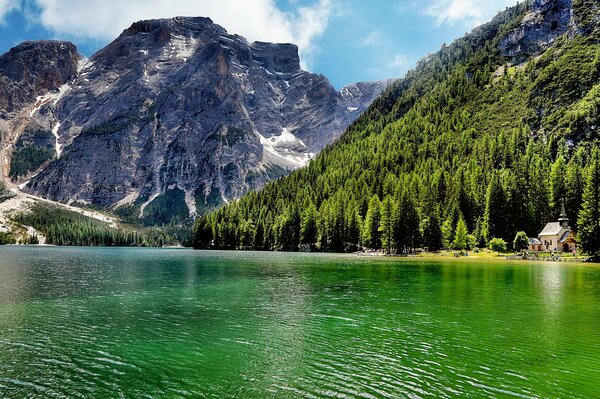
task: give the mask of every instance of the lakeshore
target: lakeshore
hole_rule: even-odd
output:
[[[386,254],[381,251],[358,251],[353,254],[363,257],[381,257],[400,258],[423,259],[458,260],[502,260],[500,261],[509,260],[556,262],[591,263],[599,263],[586,256],[575,256],[572,254],[554,254],[551,252],[535,252],[515,253],[511,252],[501,253],[496,252],[486,249],[476,251],[468,251],[466,255],[458,251],[419,252],[419,253],[405,255],[391,254]]]

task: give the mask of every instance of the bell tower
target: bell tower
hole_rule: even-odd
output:
[[[569,220],[566,214],[564,197],[561,202],[561,213],[559,217],[558,221],[563,228],[569,228]]]

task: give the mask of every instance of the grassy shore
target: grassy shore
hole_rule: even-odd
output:
[[[516,255],[512,252],[500,253],[487,249],[483,249],[478,251],[468,251],[468,256],[460,255],[460,251],[423,252],[413,256],[415,257],[428,258],[443,258],[476,259],[505,259]],[[537,253],[537,258],[532,260],[537,260],[556,261],[556,260],[573,262],[576,261],[582,261],[588,258],[585,256],[579,255],[575,256],[571,253],[566,253],[553,255],[550,251],[546,252],[541,252]]]

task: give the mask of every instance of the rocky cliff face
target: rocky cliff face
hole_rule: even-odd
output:
[[[69,42],[59,41],[28,41],[22,43],[0,56],[0,116],[6,118],[9,113],[17,111],[35,101],[38,96],[58,88],[76,76],[79,62],[82,58],[73,44]]]
[[[17,170],[25,173],[13,173],[10,177],[20,182],[36,174],[23,189],[47,198],[68,203],[87,203],[115,210],[132,217],[140,217],[149,223],[162,223],[202,213],[306,164],[314,154],[336,139],[385,87],[388,82],[349,85],[338,92],[325,77],[300,70],[297,46],[291,44],[249,43],[242,37],[230,34],[207,18],[178,18],[137,22],[92,57],[77,71],[77,62],[66,65],[57,62],[62,74],[50,74],[27,95],[30,102],[43,95],[50,98],[32,112],[26,130],[42,132],[36,137],[25,137],[19,148],[26,148],[29,143],[48,143],[48,133],[56,138],[53,158]],[[73,62],[80,59],[72,47]],[[9,113],[13,109],[5,103],[2,107]],[[13,50],[3,57],[11,59]]]
[[[500,43],[500,48],[504,56],[512,58],[517,62],[528,59],[532,55],[538,54],[546,49],[560,36],[567,32],[571,24],[572,18],[572,0],[533,0],[530,5],[530,10],[524,17],[520,25],[503,37]]]
[[[0,160],[2,167],[2,179],[9,177],[16,179],[21,175],[28,175],[46,164],[55,157],[55,140],[51,130],[55,119],[52,107],[66,90],[68,82],[77,76],[79,66],[83,58],[72,43],[60,41],[37,41],[22,43],[0,56]],[[48,149],[48,142],[52,143]]]
[[[588,34],[598,27],[600,19],[600,3],[596,0],[532,0],[528,11],[519,25],[507,33],[501,40],[499,46],[503,55],[512,59],[514,63],[520,63],[546,50],[561,36],[567,32],[570,36],[583,33]]]

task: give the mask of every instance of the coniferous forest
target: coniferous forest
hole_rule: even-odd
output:
[[[47,244],[77,246],[106,246],[143,247],[150,246],[154,247],[180,245],[189,245],[189,234],[188,229],[177,226],[164,226],[160,228],[121,228],[112,227],[108,223],[85,216],[73,211],[63,209],[56,206],[36,204],[29,211],[18,213],[13,219],[20,224],[33,227],[44,234]]]
[[[406,77],[395,82],[346,132],[339,141],[328,147],[306,167],[197,220],[194,235],[193,247],[225,249],[350,251],[362,247],[403,254],[418,248],[429,249],[483,247],[503,240],[511,248],[517,231],[535,237],[547,222],[556,221],[562,200],[583,251],[597,255],[600,250],[600,156],[598,126],[600,122],[600,36],[598,26],[589,23],[597,9],[593,1],[574,1],[574,9],[584,31],[574,35],[566,34],[540,55],[519,63],[504,57],[499,49],[500,39],[520,22],[528,6],[524,4],[508,9],[490,22],[421,61]]]

